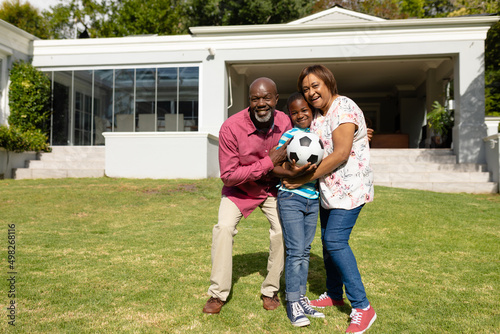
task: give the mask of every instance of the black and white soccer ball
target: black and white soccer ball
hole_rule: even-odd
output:
[[[324,147],[322,142],[318,136],[313,133],[299,132],[294,135],[289,143],[287,147],[287,153],[288,159],[291,163],[294,159],[297,166],[301,166],[306,165],[309,161],[313,164],[319,165],[323,157],[324,151]]]

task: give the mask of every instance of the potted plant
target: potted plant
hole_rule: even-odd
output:
[[[454,124],[454,115],[453,111],[440,104],[438,101],[434,101],[433,108],[431,112],[427,114],[427,119],[429,126],[433,131],[435,135],[430,139],[434,142],[434,147],[451,147],[451,131]]]

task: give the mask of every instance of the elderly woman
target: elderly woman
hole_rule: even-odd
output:
[[[307,100],[316,110],[310,130],[320,136],[325,148],[325,156],[315,172],[298,178],[284,180],[285,185],[292,189],[312,180],[319,179],[319,186],[321,202],[320,215],[324,261],[327,277],[327,292],[318,299],[310,302],[312,306],[321,307],[336,305],[343,305],[343,285],[352,308],[351,322],[345,333],[362,333],[369,328],[376,318],[376,314],[368,301],[354,255],[348,243],[353,227],[364,204],[372,201],[374,195],[372,170],[369,164],[370,157],[366,123],[361,109],[349,98],[338,94],[336,81],[331,71],[322,65],[314,65],[303,68],[298,80],[298,88]]]

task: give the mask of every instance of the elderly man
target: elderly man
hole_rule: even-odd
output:
[[[269,173],[286,157],[285,145],[276,150],[278,142],[283,133],[292,128],[289,116],[275,109],[279,97],[275,83],[270,78],[258,78],[249,86],[249,107],[228,118],[221,127],[219,135],[219,161],[221,178],[224,184],[219,210],[218,223],[213,227],[211,284],[208,291],[210,297],[203,309],[203,313],[218,314],[225,302],[230,292],[232,281],[232,252],[233,238],[237,232],[236,227],[242,217],[247,217],[259,206],[270,223],[270,240],[269,255],[267,267],[268,273],[261,287],[263,306],[266,310],[275,310],[279,305],[277,294],[284,265],[284,247],[276,200],[278,180]]]

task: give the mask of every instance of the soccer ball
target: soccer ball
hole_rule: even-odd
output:
[[[306,165],[309,161],[313,164],[319,165],[323,157],[324,151],[324,147],[322,142],[316,134],[312,133],[301,132],[294,135],[289,143],[287,147],[287,153],[288,159],[291,163],[294,159],[297,166],[301,166]]]

